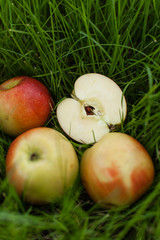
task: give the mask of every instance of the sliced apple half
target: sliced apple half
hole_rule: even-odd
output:
[[[66,134],[78,142],[83,143],[89,144],[97,141],[103,136],[107,133],[114,130],[118,126],[125,120],[127,111],[127,106],[125,98],[120,88],[114,81],[107,77],[103,75],[95,73],[90,73],[80,76],[76,81],[74,85],[74,89],[71,95],[73,98],[66,98],[60,102],[57,108],[57,118],[60,125]]]

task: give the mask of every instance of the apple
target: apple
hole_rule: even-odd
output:
[[[10,184],[14,187],[19,196],[23,196],[25,201],[34,204],[45,204],[56,201],[58,198],[63,196],[63,195],[74,183],[78,174],[79,168],[79,164],[77,156],[75,151],[72,145],[67,138],[57,131],[53,129],[45,127],[40,127],[38,128],[31,129],[23,133],[16,138],[14,140],[11,144],[7,153],[6,160],[6,174]]]
[[[108,132],[112,131],[118,127],[125,119],[127,111],[127,106],[125,98],[121,90],[117,84],[109,78],[103,75],[95,73],[90,73],[81,76],[76,80],[74,85],[74,89],[72,93],[72,98],[67,98],[63,100],[58,104],[57,111],[57,118],[60,125],[66,134],[68,134],[70,137],[78,142],[83,143],[89,144],[97,141]]]
[[[121,206],[130,205],[142,196],[151,185],[153,181],[154,177],[154,168],[152,160],[148,153],[145,149],[140,142],[139,142],[134,138],[126,134],[118,132],[113,132],[107,134],[100,139],[97,143],[90,148],[85,151],[82,157],[80,168],[81,175],[82,181],[86,190],[91,198],[98,204],[104,207],[107,207],[111,205],[117,206]]]
[[[51,113],[53,106],[53,101],[49,92],[45,85],[39,81],[33,78],[26,76],[18,76],[20,77],[15,77],[4,82],[0,86],[0,128],[7,134],[12,136],[16,136],[20,134],[25,131],[35,127],[40,127],[44,125],[48,119]]]

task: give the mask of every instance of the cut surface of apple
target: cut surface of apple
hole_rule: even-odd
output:
[[[73,139],[81,143],[89,144],[97,141],[103,136],[107,133],[113,130],[118,126],[125,120],[127,111],[127,106],[125,98],[120,88],[114,81],[107,77],[103,75],[95,73],[90,73],[81,76],[76,80],[72,94],[72,98],[67,98],[60,102],[57,108],[57,117],[60,125],[65,132],[67,134]]]

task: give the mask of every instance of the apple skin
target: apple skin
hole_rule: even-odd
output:
[[[137,140],[127,134],[114,132],[112,133],[108,133],[90,148],[85,151],[81,161],[80,169],[82,181],[86,190],[91,198],[97,203],[104,207],[109,207],[110,205],[119,206],[123,206],[132,204],[134,202],[144,194],[146,190],[150,187],[153,181],[154,177],[154,168],[152,160],[149,155],[145,149]]]
[[[51,113],[54,104],[50,94],[47,88],[39,81],[33,78],[26,76],[18,76],[20,77],[15,77],[6,81],[0,85],[0,128],[7,134],[12,136],[16,136],[20,134],[25,131],[35,127],[39,127],[43,126],[48,119]]]
[[[9,148],[6,158],[6,174],[10,184],[14,187],[17,193],[20,197],[23,196],[24,200],[32,204],[45,204],[56,201],[60,197],[73,185],[77,177],[79,170],[79,164],[77,156],[75,151],[72,145],[67,138],[57,131],[53,129],[45,127],[31,129],[20,135],[12,142]]]

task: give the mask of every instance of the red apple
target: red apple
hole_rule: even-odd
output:
[[[6,171],[10,184],[14,186],[19,196],[23,196],[25,200],[31,203],[36,204],[41,204],[48,203],[54,201],[63,195],[67,189],[69,189],[74,183],[78,174],[79,166],[78,158],[74,149],[72,145],[69,140],[57,131],[50,128],[41,127],[39,128],[35,128],[27,131],[18,136],[11,144],[6,157]]]
[[[130,204],[137,200],[150,186],[152,184],[154,176],[154,167],[151,158],[145,149],[137,140],[130,136],[126,134],[113,132],[114,133],[108,133],[84,153],[81,162],[81,175],[84,186],[92,199],[99,204],[103,206],[114,205],[121,206]]]
[[[16,136],[27,130],[31,129],[31,128],[43,126],[49,117],[53,106],[53,102],[50,94],[47,88],[39,81],[33,78],[26,76],[19,76],[6,81],[0,85],[0,128],[7,134],[12,136]]]

